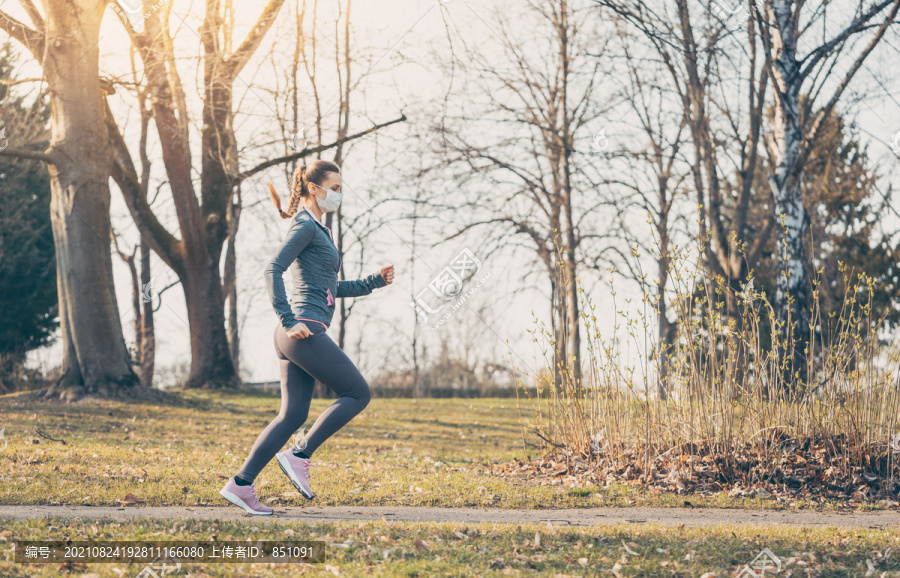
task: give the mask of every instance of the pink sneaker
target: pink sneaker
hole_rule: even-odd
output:
[[[255,482],[248,486],[238,486],[232,477],[220,491],[220,495],[233,504],[254,515],[273,515],[273,509],[263,505],[257,500]]]
[[[301,458],[294,455],[291,447],[283,452],[276,454],[277,461],[282,470],[288,477],[292,483],[300,492],[305,498],[312,499],[315,497],[309,485],[309,469],[312,465],[310,459]]]

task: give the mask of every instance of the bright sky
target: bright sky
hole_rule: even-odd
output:
[[[434,64],[450,57],[446,36],[499,55],[500,28],[490,2],[406,0],[354,0],[351,21],[354,48],[361,53],[354,64],[351,133],[406,113],[411,121],[353,145],[344,164],[345,214],[351,219],[370,209],[374,220],[386,223],[365,241],[365,266],[360,270],[356,246],[345,252],[346,272],[366,275],[391,262],[397,267],[395,284],[355,303],[346,350],[369,378],[385,367],[404,365],[409,358],[415,313],[409,304],[412,295],[425,288],[431,275],[466,247],[482,260],[481,276],[490,276],[439,331],[419,325],[433,356],[443,338],[459,350],[478,351],[481,358],[503,363],[511,355],[521,369],[539,368],[540,349],[531,342],[532,312],[546,322],[548,310],[548,282],[532,276],[530,286],[522,289],[515,285],[525,269],[534,269],[533,258],[523,251],[488,254],[478,253],[482,237],[474,235],[430,248],[448,229],[430,221],[420,225],[414,268],[410,267],[411,244],[410,223],[395,220],[407,207],[381,200],[409,196],[417,183],[404,178],[402,170],[424,152],[410,148],[411,132],[437,113],[436,102],[449,84],[449,72]],[[265,181],[272,181],[284,196],[287,189],[283,170],[276,167],[243,184],[244,207],[238,243],[239,303],[242,326],[242,376],[249,381],[270,381],[279,376],[270,338],[277,321],[266,294],[261,270],[282,239],[288,225],[278,218],[266,192]],[[294,4],[289,0],[259,51],[235,84],[236,126],[242,169],[286,152],[276,117],[285,113],[271,91],[285,89],[293,40],[289,36]],[[899,80],[895,77],[893,86],[875,87],[872,97],[855,106],[861,135],[889,179],[896,174],[897,158],[888,144],[900,128]],[[196,32],[202,22],[202,2],[175,1],[172,23],[181,76],[188,94],[188,106],[196,129],[201,108],[197,84],[203,78],[196,70],[200,42]],[[166,291],[156,319],[158,381],[168,382],[167,369],[189,361],[187,318],[180,286]],[[110,10],[105,17],[100,43],[102,74],[130,81],[127,35]],[[320,29],[316,36],[329,55],[320,72],[322,106],[334,120],[338,87],[333,72],[334,18],[324,13],[333,3],[321,2]],[[587,287],[599,310],[608,314],[602,327],[611,332],[611,313],[638,295],[619,280],[615,306],[604,278],[594,278]],[[132,343],[130,277],[126,265],[114,257],[115,284],[126,340]],[[137,240],[135,226],[113,184],[113,225],[129,247]],[[136,143],[137,119],[132,98],[114,100],[114,111],[129,143]],[[259,14],[262,3],[238,3],[236,42],[240,41]],[[153,286],[156,291],[176,280],[174,275],[154,256]],[[59,344],[34,354],[33,362],[50,368],[60,361]],[[874,70],[887,65],[897,43],[896,32],[886,50],[869,61]],[[155,206],[169,224],[174,224],[171,200],[162,195]],[[158,147],[153,146],[154,190],[163,176]],[[12,0],[0,0],[1,8],[27,20]],[[30,61],[23,66],[21,76],[41,76],[38,67]],[[301,117],[311,119],[315,111],[307,99],[301,105]],[[524,22],[514,33],[528,39],[532,32]],[[200,151],[194,129],[192,151],[196,166]],[[873,86],[872,75],[863,70],[859,76],[866,86]],[[593,135],[584,134],[581,142],[587,147]],[[626,355],[632,345],[622,342]]]
[[[354,115],[351,133],[397,117],[403,112],[420,114],[441,87],[442,72],[433,68],[428,51],[436,34],[444,34],[447,21],[471,35],[466,41],[479,42],[492,35],[486,7],[448,1],[444,6],[420,0],[387,3],[357,0],[352,7],[353,42],[363,52],[352,73],[358,86],[353,98]],[[411,278],[409,224],[393,222],[402,206],[387,204],[374,209],[374,220],[387,222],[365,242],[366,265],[361,270],[354,253],[344,255],[348,276],[363,276],[393,262],[398,274],[395,284],[358,301],[353,310],[346,349],[369,378],[385,365],[409,360],[415,313],[409,302],[428,284],[430,271],[438,271],[466,246],[478,254],[477,238],[429,248],[424,243],[436,240],[426,224],[419,226],[415,287]],[[287,188],[281,169],[271,169],[244,184],[245,209],[239,234],[238,252],[242,346],[242,376],[249,381],[277,380],[279,370],[270,339],[277,320],[266,295],[262,269],[281,241],[288,225],[277,217],[264,185],[272,180],[285,197]],[[534,291],[512,294],[511,280],[519,273],[491,262],[480,254],[483,270],[476,280],[488,274],[490,280],[479,285],[465,307],[455,312],[438,332],[421,324],[419,341],[427,340],[433,356],[439,351],[438,339],[447,339],[456,350],[477,350],[482,358],[500,362],[509,341],[518,365],[537,366],[528,334],[532,309],[545,317],[546,299]],[[284,154],[283,144],[259,145],[282,139],[271,89],[276,85],[284,89],[293,40],[288,35],[294,7],[289,1],[259,51],[234,85],[240,112],[235,120],[238,144],[249,153],[241,159],[241,168],[248,168],[263,159]],[[379,199],[406,195],[414,183],[404,181],[392,164],[417,153],[404,148],[404,127],[398,127],[375,143],[374,139],[354,144],[344,164],[345,214],[352,218],[376,204]],[[157,381],[168,382],[167,367],[189,362],[189,338],[181,286],[169,288],[156,315],[157,355]],[[199,53],[200,4],[179,1],[175,3],[172,23],[181,73],[194,123],[199,115],[197,60],[185,56]],[[110,9],[105,17],[100,41],[102,74],[130,81],[126,34]],[[133,343],[130,278],[126,265],[114,256],[116,290],[126,341]],[[113,183],[112,222],[127,248],[137,241],[136,229]],[[336,116],[337,90],[332,59],[321,63],[320,88],[323,109]],[[119,123],[130,143],[136,143],[138,123],[133,98],[112,102]],[[333,54],[334,20],[326,15],[325,1],[320,11],[319,49]],[[238,2],[236,43],[259,15],[259,6]],[[153,288],[159,290],[177,279],[154,255]],[[58,344],[33,354],[33,361],[48,368],[60,362],[61,350]],[[163,195],[155,205],[177,236],[171,200]],[[163,175],[158,147],[153,147],[154,189]],[[40,76],[39,67],[26,61],[22,74]],[[301,104],[301,116],[315,113],[309,101]],[[4,1],[2,8],[25,20],[15,7]],[[192,132],[195,165],[200,149]],[[273,52],[282,69],[272,69]]]

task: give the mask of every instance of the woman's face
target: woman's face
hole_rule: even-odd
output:
[[[336,172],[328,172],[320,186],[313,183],[309,183],[308,187],[310,195],[323,200],[326,198],[327,194],[326,190],[332,190],[336,192],[341,192],[342,183],[340,174]]]

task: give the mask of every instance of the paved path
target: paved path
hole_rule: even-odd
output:
[[[698,508],[647,508],[643,507],[541,510],[474,508],[392,507],[358,507],[338,506],[276,507],[274,516],[252,516],[233,506],[156,507],[147,506],[113,507],[0,505],[0,518],[30,519],[52,517],[72,518],[157,519],[252,520],[256,523],[272,520],[309,522],[375,520],[408,521],[522,523],[531,522],[578,526],[601,525],[624,523],[655,523],[669,525],[703,526],[716,524],[749,525],[837,526],[852,528],[883,528],[900,526],[900,510],[844,513],[804,511],[774,511]]]

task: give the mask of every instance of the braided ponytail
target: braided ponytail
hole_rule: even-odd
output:
[[[306,196],[304,185],[304,174],[306,165],[303,165],[296,169],[293,175],[290,189],[291,193],[287,211],[282,211],[280,197],[271,183],[267,183],[270,191],[270,195],[276,207],[281,218],[286,219],[295,215],[302,196]]]
[[[291,194],[289,204],[286,213],[290,216],[296,214],[301,198],[307,195],[304,176],[306,169],[306,165],[303,165],[294,172],[291,185]]]

